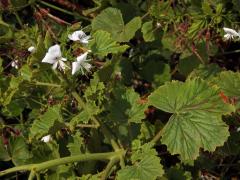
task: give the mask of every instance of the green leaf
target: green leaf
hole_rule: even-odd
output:
[[[56,159],[60,157],[59,152],[59,145],[53,140],[51,140],[51,143],[47,143],[37,140],[30,145],[32,145],[31,152],[33,155],[33,156],[30,161],[32,162],[30,163],[39,163],[47,161],[54,159]]]
[[[29,81],[31,81],[32,75],[32,71],[28,65],[26,64],[27,65],[23,65],[20,70],[20,73],[23,79]]]
[[[32,156],[28,149],[28,147],[23,137],[21,136],[17,136],[19,137],[11,137],[9,143],[9,149],[11,154],[12,162],[13,162],[15,166],[23,165],[24,164],[28,164],[29,162],[29,160]]]
[[[20,84],[21,84],[23,80],[22,77],[12,77],[10,82],[9,85],[8,89],[3,93],[3,100],[2,104],[5,106],[9,104],[12,100],[13,96],[18,92]]]
[[[110,33],[113,39],[119,42],[126,42],[133,38],[135,34],[135,33],[141,26],[141,19],[140,17],[136,17],[134,18],[129,22],[125,25],[123,20],[121,11],[118,9],[110,7],[102,11],[92,22],[92,27],[93,31],[102,30],[103,30]]]
[[[151,147],[153,146],[150,144],[144,144],[140,149],[133,153],[134,158],[131,158],[132,160],[133,165],[129,166],[127,166],[117,172],[117,180],[154,180],[158,177],[161,177],[164,173],[162,165],[160,163],[160,158],[156,156],[157,152],[153,149]]]
[[[103,57],[111,53],[115,54],[122,53],[129,47],[126,45],[120,45],[115,41],[111,38],[110,33],[100,30],[93,34],[93,39],[94,40],[90,41],[89,46],[91,48],[92,52],[102,57]]]
[[[201,77],[199,78],[210,81],[213,78],[219,73],[221,72],[221,68],[217,65],[216,64],[212,64],[206,65],[200,64],[198,68],[194,69],[188,76],[187,78],[189,79],[193,79],[197,77]]]
[[[159,61],[149,60],[143,66],[143,68],[140,73],[143,77],[144,79],[153,84],[154,87],[157,87],[165,83],[165,82],[170,80],[171,78],[170,70],[170,66],[169,65]]]
[[[0,139],[0,161],[7,161],[11,160],[11,158],[8,153],[6,148],[4,146],[2,139]]]
[[[147,42],[151,42],[155,40],[155,37],[153,25],[153,21],[147,21],[149,22],[145,22],[142,27],[141,32],[143,33],[143,37],[146,43]]]
[[[123,169],[118,171],[118,173],[117,180],[155,180],[157,176],[162,176],[163,174],[162,165],[161,167],[160,161],[157,157],[151,156],[149,157],[145,157],[139,162],[138,162],[131,166],[127,166]]]
[[[230,97],[235,97],[240,98],[240,73],[238,72],[227,71],[223,71],[216,77],[215,81],[220,88],[224,93],[226,95]]]
[[[194,55],[189,56],[184,58],[181,58],[179,62],[179,70],[182,74],[186,76],[190,73],[196,68],[197,68],[200,63],[199,59]]]
[[[72,142],[70,141],[67,146],[71,154],[71,156],[82,154],[82,153],[81,149],[84,143],[83,141],[85,140],[82,138],[80,133],[78,131],[74,136],[73,134],[72,141]]]
[[[214,151],[217,146],[222,146],[229,136],[228,127],[222,120],[220,116],[228,114],[234,111],[234,107],[228,104],[223,103],[219,95],[220,92],[218,88],[209,86],[206,82],[200,79],[195,79],[193,80],[189,80],[184,83],[176,81],[166,84],[160,87],[149,96],[149,103],[154,106],[162,110],[173,114],[172,115],[168,122],[162,130],[162,143],[167,145],[169,151],[173,154],[181,154],[181,159],[186,160],[196,159],[199,153],[199,148],[210,151]]]
[[[7,42],[11,39],[13,38],[13,32],[9,24],[8,24],[1,20],[1,17],[0,20],[0,44],[3,43]]]
[[[140,17],[136,17],[134,18],[129,22],[125,25],[124,29],[122,29],[122,31],[119,35],[117,39],[118,42],[127,42],[132,39],[135,35],[136,31],[141,28],[141,26],[142,22]]]
[[[131,88],[119,88],[121,87],[114,89],[115,100],[110,103],[109,106],[110,113],[109,115],[109,119],[111,119],[117,122],[126,121],[130,123],[130,122],[137,123],[141,123],[141,120],[145,118],[145,116],[144,112],[148,105],[143,103],[141,103],[141,100],[138,94]]]
[[[210,6],[209,2],[207,1],[203,1],[202,4],[202,9],[204,13],[204,14],[209,15],[213,15],[213,11],[211,7]]]
[[[238,72],[227,71],[223,71],[214,79],[213,80],[220,88],[223,93],[227,96],[233,98],[234,102],[233,102],[237,110],[238,109],[240,108],[240,73]]]
[[[39,138],[50,133],[50,132],[53,133],[60,129],[62,126],[63,128],[63,122],[60,110],[60,105],[54,105],[56,106],[49,107],[46,112],[33,122],[32,126],[30,129],[30,138]]]

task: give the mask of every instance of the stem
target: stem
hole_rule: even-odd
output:
[[[30,174],[28,178],[28,180],[33,180],[36,174],[35,174],[34,170],[32,170],[31,169]]]
[[[39,86],[37,85],[42,86],[58,87],[61,87],[61,85],[57,84],[50,83],[42,82],[35,81],[34,84],[35,85]]]
[[[110,172],[112,168],[119,160],[119,158],[115,157],[111,159],[107,165],[104,171],[103,172],[102,177],[101,175],[101,180],[103,180],[107,179],[110,174]]]
[[[126,152],[123,150],[119,150],[119,151],[103,153],[84,154],[73,156],[65,157],[52,160],[44,162],[37,164],[31,164],[20,166],[14,167],[0,172],[0,177],[7,174],[19,171],[31,171],[29,178],[35,176],[35,173],[37,173],[45,169],[49,169],[49,168],[65,164],[82,161],[95,160],[110,160],[117,157],[119,158]]]
[[[74,16],[74,13],[71,12],[64,9],[58,7],[49,3],[45,2],[41,0],[38,1],[39,3],[54,9],[62,12],[66,14]]]
[[[163,129],[160,129],[158,132],[150,142],[151,143],[155,143],[153,144],[157,143],[157,141],[161,138],[163,131]]]
[[[14,16],[15,15],[18,22],[21,27],[22,28],[23,28],[23,24],[17,12],[14,12]]]

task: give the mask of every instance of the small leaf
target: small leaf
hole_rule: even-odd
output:
[[[58,105],[56,105],[52,107],[49,107],[47,111],[37,119],[33,122],[32,126],[30,129],[30,138],[40,138],[50,133],[50,131],[55,132],[61,128],[62,126],[63,128],[63,122],[60,111],[60,106]]]
[[[152,144],[146,144],[141,147],[137,151],[133,153],[132,157],[135,157],[130,159],[132,159],[132,161],[133,165],[129,166],[127,166],[124,168],[118,171],[117,176],[117,180],[154,180],[158,177],[161,177],[164,173],[162,165],[160,163],[160,158],[156,156],[157,154],[156,150],[152,148]]]
[[[134,37],[135,33],[141,26],[141,19],[140,17],[136,17],[134,18],[129,22],[125,25],[123,20],[121,11],[119,9],[113,8],[110,7],[102,11],[92,22],[92,27],[93,31],[102,30],[103,30],[110,33],[112,38],[117,41],[120,42],[127,42]]]
[[[160,87],[149,96],[149,103],[154,106],[166,112],[173,113],[168,122],[162,130],[162,143],[167,145],[169,151],[173,154],[181,154],[181,159],[186,160],[196,159],[199,153],[199,147],[209,151],[214,151],[217,146],[222,146],[229,136],[228,127],[222,120],[220,116],[228,114],[234,111],[234,107],[228,104],[225,104],[221,99],[219,95],[219,89],[210,86],[204,81],[200,79],[195,79],[193,80],[189,80],[185,83],[174,81],[166,84]]]
[[[193,79],[197,77],[198,77],[205,80],[210,80],[216,76],[217,74],[221,72],[221,70],[219,66],[215,64],[211,64],[207,65],[200,64],[198,68],[194,69],[188,76],[187,78],[189,79]]]
[[[101,30],[100,30],[93,34],[93,39],[94,40],[90,41],[89,45],[93,53],[97,54],[98,55],[103,57],[111,53],[115,54],[122,53],[129,47],[126,45],[120,45],[115,41],[111,38],[109,33]]]
[[[147,42],[151,42],[155,40],[155,36],[153,28],[153,21],[147,21],[149,22],[145,22],[142,27],[141,32],[143,33],[143,37],[146,43]]]
[[[240,98],[240,73],[238,72],[227,71],[223,71],[216,77],[215,81],[220,88],[224,93],[226,95],[230,97],[236,97]]]
[[[28,147],[23,137],[21,136],[17,136],[19,137],[12,137],[10,138],[9,147],[11,154],[12,162],[13,162],[15,166],[17,166],[29,163],[29,160],[32,156],[28,149]]]
[[[5,149],[4,145],[2,141],[2,137],[0,140],[0,161],[7,161],[11,160],[11,158],[8,153],[6,147]]]
[[[167,64],[163,63],[159,61],[149,60],[151,61],[147,61],[144,65],[143,68],[140,73],[143,77],[146,80],[150,83],[152,83],[154,87],[157,87],[163,84],[171,79],[170,68],[171,67]]]
[[[84,143],[80,133],[78,132],[74,135],[73,136],[72,142],[70,141],[67,146],[71,154],[71,156],[82,154],[81,149]]]
[[[117,122],[126,121],[136,123],[141,123],[141,120],[145,118],[145,116],[144,112],[148,105],[146,104],[148,103],[143,103],[142,105],[141,100],[138,94],[131,88],[126,89],[124,88],[119,88],[121,87],[114,89],[115,100],[110,103],[109,105],[110,115],[109,113],[109,118]]]

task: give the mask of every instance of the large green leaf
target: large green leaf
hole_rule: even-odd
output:
[[[168,122],[162,130],[162,143],[167,145],[169,151],[173,154],[180,154],[183,160],[196,159],[199,153],[199,148],[210,151],[214,151],[217,146],[221,146],[227,139],[229,135],[228,126],[222,121],[221,116],[230,113],[234,111],[234,107],[223,102],[220,97],[218,88],[209,86],[206,82],[200,79],[192,79],[194,80],[189,80],[184,83],[176,81],[166,84],[160,87],[149,96],[149,103],[154,106],[166,112],[173,113]]]
[[[49,107],[46,112],[33,122],[32,126],[30,129],[30,138],[39,138],[51,132],[53,133],[60,129],[62,126],[63,128],[63,122],[60,111],[60,106],[58,105],[54,105],[56,106]]]
[[[94,40],[90,41],[89,45],[93,53],[97,54],[98,55],[103,57],[110,53],[111,53],[115,54],[124,52],[128,47],[127,45],[120,45],[115,41],[111,38],[110,33],[109,33],[105,31],[100,30],[93,34],[93,39]]]
[[[140,17],[136,17],[134,18],[129,22],[125,25],[123,20],[121,11],[119,9],[113,8],[110,7],[102,11],[92,22],[92,27],[93,31],[100,30],[102,30],[106,31],[110,33],[113,39],[119,42],[126,42],[133,38],[135,34],[135,33],[141,26],[141,19]]]

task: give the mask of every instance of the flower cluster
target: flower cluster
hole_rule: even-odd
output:
[[[233,29],[228,28],[224,27],[223,29],[226,34],[224,36],[224,40],[232,40],[236,38],[238,38],[239,40],[240,36],[240,32],[238,32]]]
[[[66,67],[67,68],[71,69],[66,64],[67,59],[63,57],[62,56],[60,45],[56,44],[50,47],[42,60],[43,63],[47,63],[52,64],[52,69],[57,69],[57,68],[62,71],[65,71]],[[89,72],[92,66],[92,65],[87,62],[91,60],[88,60],[87,57],[88,53],[92,51],[89,50],[88,51],[84,53],[77,57],[75,62],[72,62],[72,75],[74,75],[77,71],[81,70],[81,71],[84,75],[84,69]],[[90,38],[90,36],[88,36],[81,30],[73,32],[71,35],[68,35],[68,38],[73,41],[78,41],[83,44],[87,45]],[[35,50],[36,49],[32,46],[27,50],[30,52],[34,52]]]

